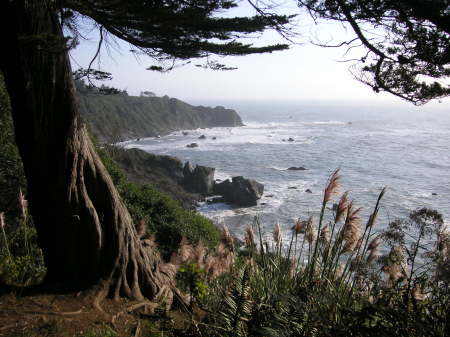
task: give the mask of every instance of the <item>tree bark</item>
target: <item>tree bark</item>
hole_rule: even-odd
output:
[[[17,143],[23,162],[28,185],[28,200],[38,235],[38,242],[43,251],[47,270],[45,282],[50,285],[68,291],[98,289],[102,295],[124,296],[136,299],[150,298],[154,299],[164,293],[169,294],[173,283],[170,272],[164,273],[165,268],[156,252],[143,246],[137,234],[129,214],[105,168],[99,158],[84,126],[80,121],[69,59],[62,30],[53,1],[31,0],[7,1],[0,3],[0,31],[2,43],[6,48],[0,55],[0,65],[10,97]]]

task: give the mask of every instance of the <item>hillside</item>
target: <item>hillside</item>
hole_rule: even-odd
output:
[[[83,118],[89,126],[91,133],[102,143],[106,142],[110,143],[129,139],[155,136],[168,133],[175,130],[214,127],[243,126],[242,121],[236,111],[219,106],[214,108],[199,106],[193,106],[175,98],[163,97],[142,97],[130,96],[122,92],[106,95],[81,83],[77,81],[81,114]]]

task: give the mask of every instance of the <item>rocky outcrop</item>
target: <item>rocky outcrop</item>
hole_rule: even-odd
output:
[[[260,199],[263,194],[265,186],[252,179],[247,179],[241,176],[237,176],[232,178],[232,180],[226,180],[218,184],[214,184],[214,193],[217,194],[222,195],[226,201],[239,206],[248,207],[257,205],[257,200]]]
[[[187,161],[183,169],[183,176],[184,174],[183,182],[190,190],[194,192],[203,194],[208,195],[213,193],[214,179],[215,168],[197,165],[194,169],[190,163]]]
[[[130,149],[128,150],[111,146],[106,146],[105,148],[124,171],[128,178],[132,181],[140,183],[150,184],[167,193],[175,199],[180,201],[184,207],[190,209],[199,200],[204,199],[205,196],[220,195],[223,197],[213,199],[209,202],[227,202],[237,206],[246,207],[254,206],[261,197],[264,191],[264,186],[252,179],[247,179],[240,176],[219,183],[214,178],[215,168],[198,165],[194,167],[189,161],[184,164],[178,159],[172,156],[156,155],[137,149]]]
[[[176,130],[183,130],[214,127],[234,127],[243,125],[241,118],[234,110],[221,107],[215,107],[193,106],[177,99],[166,96],[162,97],[143,97],[129,96],[125,94],[111,95],[102,95],[77,82],[80,111],[82,117],[89,127],[90,132],[101,143],[113,143],[125,140],[147,137],[153,137],[166,134]]]

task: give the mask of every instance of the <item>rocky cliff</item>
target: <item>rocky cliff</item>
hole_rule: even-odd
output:
[[[208,127],[226,127],[243,126],[242,121],[236,111],[219,106],[214,108],[199,106],[193,106],[175,98],[163,97],[141,97],[129,96],[123,93],[106,95],[78,86],[80,109],[82,117],[89,126],[90,131],[100,143],[111,143],[130,139],[162,135],[175,130]]]

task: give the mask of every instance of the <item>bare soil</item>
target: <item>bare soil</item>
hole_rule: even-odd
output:
[[[186,316],[181,313],[175,314],[171,313],[167,314],[159,311],[154,303],[148,302],[134,302],[125,300],[115,301],[106,298],[101,304],[101,310],[95,309],[88,299],[74,294],[66,295],[50,294],[24,295],[16,291],[0,295],[0,336],[11,337],[97,337],[117,337],[122,336],[126,337],[161,336],[179,336],[184,334],[180,331],[176,332],[176,325],[180,326],[179,320],[185,320]],[[160,333],[164,330],[164,334]]]

